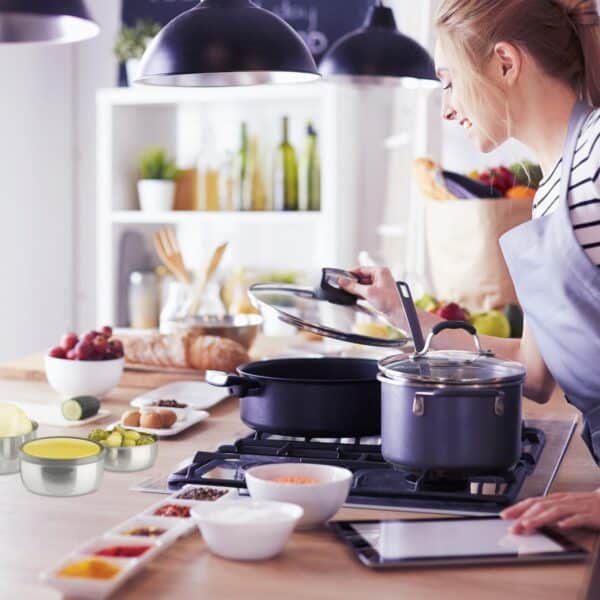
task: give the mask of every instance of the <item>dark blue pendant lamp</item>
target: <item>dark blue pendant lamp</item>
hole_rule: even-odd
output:
[[[83,0],[0,0],[0,44],[11,43],[35,43],[52,44],[76,42],[95,37],[99,31],[99,27],[92,19]]]
[[[315,80],[320,77],[312,55],[300,36],[284,21],[272,13],[257,7],[251,0],[203,0],[198,6],[178,16],[164,27],[148,48],[143,58],[136,83],[163,86],[198,87],[250,85],[272,83],[297,83]]]
[[[375,5],[370,8],[363,27],[346,35],[333,45],[321,61],[320,70],[325,78],[335,81],[343,81],[360,84],[403,84],[407,87],[432,86],[439,85],[433,61],[427,51],[413,39],[403,34],[398,30],[392,9],[383,5],[382,0],[376,0]]]

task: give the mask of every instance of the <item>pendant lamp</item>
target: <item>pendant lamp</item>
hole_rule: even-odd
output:
[[[360,84],[403,84],[407,87],[429,86],[433,87],[439,85],[433,61],[427,51],[413,39],[403,34],[398,30],[392,9],[383,5],[382,0],[376,0],[376,4],[370,8],[363,27],[344,36],[333,45],[322,59],[320,66],[321,73],[325,78],[336,81],[343,81]]]
[[[164,86],[199,87],[249,85],[271,83],[296,83],[312,81],[320,77],[312,55],[300,36],[284,21],[269,11],[259,8],[250,0],[203,0],[199,5],[180,15],[166,25],[149,46],[143,57],[136,83]]]
[[[0,44],[9,43],[35,43],[52,44],[76,42],[95,37],[99,31],[99,27],[92,19],[86,7],[84,0],[0,0]]]

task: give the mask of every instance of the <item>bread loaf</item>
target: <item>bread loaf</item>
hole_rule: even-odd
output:
[[[226,338],[210,336],[201,336],[188,334],[155,335],[136,337],[122,336],[126,363],[165,368],[194,369],[202,371],[210,370],[234,371],[239,365],[249,361],[249,357],[245,349],[238,343]]]

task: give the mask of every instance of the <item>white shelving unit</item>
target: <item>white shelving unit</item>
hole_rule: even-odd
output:
[[[365,189],[371,198],[385,198],[385,180],[367,167],[380,159],[385,165],[386,124],[391,121],[393,94],[383,89],[376,93],[325,83],[307,85],[209,89],[178,89],[134,88],[101,90],[97,97],[98,159],[97,197],[98,321],[125,325],[117,315],[119,273],[122,269],[119,243],[123,232],[133,230],[141,233],[147,241],[147,250],[151,253],[150,234],[159,227],[167,224],[176,228],[186,261],[192,268],[201,268],[209,253],[216,245],[226,240],[230,243],[224,267],[238,265],[266,269],[281,269],[314,272],[326,265],[348,266],[354,264],[359,250],[360,228],[364,226],[364,214],[377,208],[366,205]],[[251,134],[258,134],[263,150],[277,147],[282,115],[290,116],[292,142],[298,153],[303,151],[306,123],[312,120],[319,134],[322,169],[322,208],[320,212],[174,212],[151,214],[139,211],[136,189],[138,157],[146,147],[160,145],[177,158],[178,165],[184,169],[193,166],[200,150],[203,128],[210,123],[222,148],[237,149],[241,121],[248,122]],[[381,132],[381,140],[372,143],[373,131]]]

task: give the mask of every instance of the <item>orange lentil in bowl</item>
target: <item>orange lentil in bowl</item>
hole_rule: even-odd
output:
[[[272,480],[277,483],[289,484],[298,485],[308,485],[317,484],[320,482],[313,478],[308,477],[296,476],[280,476]]]

